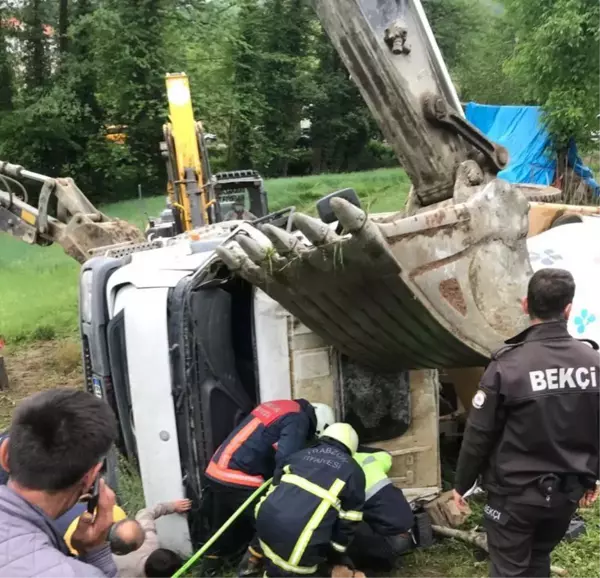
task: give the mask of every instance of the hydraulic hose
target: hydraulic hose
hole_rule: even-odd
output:
[[[178,578],[185,574],[189,569],[193,567],[196,563],[217,540],[235,521],[258,496],[271,484],[272,478],[263,483],[260,487],[256,489],[253,493],[234,513],[219,529],[179,570],[173,574],[172,578]]]

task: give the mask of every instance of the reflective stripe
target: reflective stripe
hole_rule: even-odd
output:
[[[207,476],[219,482],[222,482],[251,487],[260,487],[264,481],[263,476],[252,476],[239,471],[220,467],[211,460],[205,472]]]
[[[257,503],[255,507],[254,513],[254,517],[257,518],[258,516],[259,511],[260,507],[266,498],[275,490],[277,486],[271,485],[268,490],[266,494],[262,497],[260,499]]]
[[[380,480],[370,487],[367,490],[365,494],[365,502],[367,501],[382,489],[388,485],[392,484],[392,480],[388,478]]]
[[[323,500],[329,501],[331,505],[339,512],[339,517],[345,520],[360,522],[363,518],[362,512],[354,511],[345,511],[340,509],[340,502],[338,498],[332,495],[326,490],[316,484],[298,476],[293,474],[284,474],[281,479],[282,482],[289,483],[297,486],[306,491],[315,495]]]
[[[352,521],[359,522],[363,520],[363,513],[358,511],[348,511],[340,510],[339,512],[339,516],[340,518],[348,521]]]
[[[346,546],[344,546],[335,542],[331,541],[330,543],[333,549],[337,551],[338,552],[342,553],[346,552],[347,549]]]
[[[326,496],[316,509],[301,534],[296,544],[289,560],[290,564],[298,564],[302,557],[310,541],[314,532],[323,520],[329,509],[334,502],[338,502],[338,496],[344,487],[346,483],[340,479],[336,479],[329,490],[326,492]],[[322,488],[315,485],[320,490],[319,493],[314,492],[318,497],[322,497],[321,495]],[[313,494],[312,489],[309,492]]]
[[[333,495],[323,488],[312,482],[294,474],[284,474],[281,479],[282,482],[295,485],[308,492],[330,503],[330,505],[339,510],[340,506],[340,502],[336,495]]]
[[[376,458],[371,455],[370,455],[362,461],[362,465],[366,466],[366,465],[377,462]]]
[[[319,566],[306,567],[298,566],[284,560],[269,548],[261,539],[259,542],[264,553],[267,558],[276,565],[286,571],[291,573],[304,574],[312,574],[316,572]]]
[[[217,463],[220,468],[227,468],[233,455],[261,424],[261,422],[258,418],[254,418],[235,435],[225,447]]]

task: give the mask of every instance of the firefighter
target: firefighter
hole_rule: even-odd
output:
[[[358,527],[354,538],[347,552],[355,566],[361,567],[380,572],[388,572],[393,570],[399,556],[411,550],[413,546],[411,531],[414,524],[414,515],[401,489],[394,486],[388,475],[392,465],[392,456],[383,450],[369,453],[356,453],[354,458],[363,470],[366,479],[365,494],[365,502],[363,510],[363,521]]]
[[[460,507],[465,506],[462,496],[475,482],[478,474],[483,473],[483,483],[488,492],[488,499],[484,509],[484,522],[488,537],[491,576],[550,577],[550,553],[563,537],[580,500],[583,505],[591,504],[598,496],[596,481],[599,476],[599,394],[600,374],[598,345],[592,342],[585,343],[574,338],[567,332],[567,321],[571,312],[575,288],[574,278],[567,270],[539,269],[530,280],[523,308],[530,318],[530,327],[506,342],[507,346],[495,353],[483,376],[478,390],[473,398],[457,468],[454,492],[455,503]]]
[[[365,475],[352,456],[358,447],[358,436],[350,424],[336,423],[327,428],[316,445],[293,454],[276,469],[272,487],[256,508],[256,526],[258,539],[265,557],[265,576],[292,576],[327,575],[322,566],[328,562],[334,566],[340,564],[346,565],[346,550],[362,517],[362,510],[365,494]]]
[[[300,449],[336,420],[333,411],[328,405],[318,403],[312,404],[303,399],[271,401],[261,404],[234,430],[215,452],[205,473],[213,502],[211,527],[214,533],[265,480],[271,478],[276,467],[280,465],[292,454]],[[205,561],[204,572],[210,574],[218,571],[222,565],[224,556],[234,557],[247,547],[254,535],[254,521],[253,508],[247,508],[245,512],[217,543]],[[251,547],[245,555],[239,570],[242,576],[251,572],[261,559],[260,550]]]

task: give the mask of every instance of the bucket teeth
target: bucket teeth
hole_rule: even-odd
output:
[[[264,262],[267,256],[267,250],[254,240],[244,235],[238,235],[235,239],[241,248],[253,262],[259,265]]]
[[[319,220],[301,213],[295,213],[293,217],[294,223],[306,237],[308,240],[316,246],[335,241],[337,237],[335,234],[326,224]]]
[[[234,272],[239,271],[242,267],[242,258],[229,249],[224,247],[216,247],[215,251],[219,258],[223,261],[230,271]]]
[[[235,273],[248,281],[259,286],[263,286],[266,281],[266,276],[264,271],[252,261],[244,251],[235,244],[227,248],[221,247],[216,248],[216,253],[232,273]]]
[[[331,199],[331,206],[340,223],[345,230],[351,233],[355,233],[361,231],[367,220],[367,215],[363,210],[344,199],[338,197]]]
[[[303,248],[298,239],[292,235],[281,229],[270,224],[266,224],[260,229],[269,239],[278,253],[284,256],[290,254],[290,253],[301,252]]]

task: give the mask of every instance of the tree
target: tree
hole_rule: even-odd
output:
[[[127,172],[133,181],[128,184],[133,193],[136,183],[143,183],[151,189],[158,189],[162,184],[159,177],[164,164],[161,159],[158,145],[162,137],[161,127],[166,117],[166,105],[164,83],[166,67],[165,34],[167,14],[170,8],[170,0],[106,0],[96,7],[90,17],[92,24],[90,32],[93,40],[91,47],[98,81],[98,98],[105,112],[105,118],[108,123],[126,127],[127,143],[115,152],[123,153],[121,164],[128,163]]]
[[[38,91],[48,84],[51,75],[48,40],[49,30],[45,21],[46,5],[44,0],[28,0],[23,11],[23,22],[25,27],[23,35],[25,59],[25,82],[28,90],[29,100],[34,101],[38,96]]]
[[[515,49],[506,67],[511,76],[524,87],[525,96],[543,107],[546,123],[558,149],[564,149],[572,137],[582,146],[589,145],[592,131],[597,128],[598,103],[600,96],[598,73],[600,65],[600,31],[598,25],[600,10],[597,0],[506,0],[506,7],[517,33],[517,39]]]
[[[332,172],[356,169],[355,162],[366,146],[372,133],[376,132],[372,127],[373,123],[371,116],[357,88],[350,78],[348,72],[324,32],[321,29],[315,42],[318,62],[314,77],[315,89],[310,107],[312,154],[312,167],[314,174],[325,171]]]
[[[13,106],[13,77],[11,63],[9,57],[5,28],[3,24],[8,13],[6,9],[5,1],[0,0],[0,113],[11,110]]]
[[[262,127],[259,126],[266,107],[265,99],[258,82],[261,63],[260,56],[263,44],[262,9],[254,0],[240,0],[237,22],[238,37],[231,43],[232,82],[235,90],[233,106],[230,117],[229,146],[229,154],[228,165],[247,168],[254,165],[255,154],[266,144],[262,136]]]
[[[61,57],[67,53],[68,45],[69,12],[69,0],[59,0],[59,18],[58,35],[59,37],[58,42],[58,46]]]
[[[305,89],[309,81],[306,59],[308,50],[310,23],[313,16],[304,0],[265,0],[264,15],[265,42],[262,58],[261,82],[263,94],[267,104],[262,121],[265,137],[271,147],[262,152],[260,161],[270,175],[287,176],[288,165],[293,156],[293,150],[300,135],[300,125],[306,104],[307,91]]]

